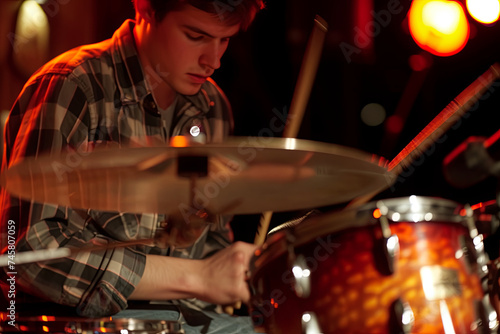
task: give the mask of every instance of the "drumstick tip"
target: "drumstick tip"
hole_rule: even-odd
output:
[[[317,15],[316,15],[314,20],[316,24],[316,26],[325,32],[329,31],[328,30],[328,24],[321,16]]]

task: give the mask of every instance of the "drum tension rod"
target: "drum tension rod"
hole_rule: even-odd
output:
[[[498,315],[494,307],[495,300],[491,292],[490,279],[491,281],[490,269],[492,269],[492,264],[489,259],[488,255],[485,250],[483,239],[483,235],[479,233],[476,224],[473,211],[470,205],[466,204],[464,208],[466,213],[465,217],[471,240],[473,249],[472,251],[475,258],[477,269],[477,273],[480,278],[483,290],[485,294],[481,301],[478,301],[475,306],[478,319],[478,329],[481,334],[492,333],[497,331],[499,326]]]
[[[472,207],[468,204],[464,208],[466,213],[465,217],[468,229],[469,229],[469,234],[473,244],[473,252],[475,256],[478,269],[478,273],[482,281],[488,277],[488,267],[489,257],[485,251],[483,239],[483,235],[479,233],[474,219]],[[486,287],[483,291],[487,291]]]
[[[309,298],[311,291],[311,271],[307,264],[306,257],[302,254],[296,255],[294,245],[295,241],[295,237],[293,233],[287,229],[285,231],[287,243],[288,253],[287,265],[291,269],[293,281],[292,285],[294,293],[300,298]]]
[[[380,217],[378,219],[381,229],[382,235],[381,244],[383,252],[383,258],[377,257],[375,252],[376,263],[383,274],[390,275],[395,273],[395,258],[399,250],[399,238],[394,234],[391,231],[388,218],[389,210],[387,206],[382,201],[378,201],[376,205],[380,213]],[[403,334],[410,333],[414,324],[414,314],[409,304],[398,298],[390,306],[389,328],[391,333],[401,333]]]
[[[389,212],[388,206],[387,208],[382,201],[377,201],[377,207],[380,213],[380,216],[378,220],[381,228],[382,233],[381,248],[382,246],[383,257],[381,258],[376,256],[378,252],[375,252],[375,257],[376,261],[379,265],[381,272],[386,275],[390,275],[394,273],[395,269],[395,259],[396,255],[399,250],[399,240],[397,235],[393,235],[390,229],[389,222],[387,216]],[[375,245],[375,250],[377,250],[379,246]]]

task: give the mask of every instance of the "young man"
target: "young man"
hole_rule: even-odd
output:
[[[122,146],[145,146],[168,142],[174,135],[188,135],[192,126],[197,126],[205,142],[221,141],[231,132],[231,112],[224,95],[209,78],[218,67],[231,37],[242,29],[246,29],[263,5],[261,0],[218,1],[200,0],[135,0],[136,21],[125,21],[110,40],[74,49],[52,60],[30,78],[11,111],[5,132],[6,146],[3,163],[3,169],[27,156],[69,151],[89,152],[96,147],[113,143]],[[77,314],[86,317],[116,316],[167,319],[178,317],[179,313],[144,314],[125,310],[133,300],[169,300],[181,310],[188,310],[184,326],[187,333],[203,328],[211,333],[252,332],[250,321],[212,312],[215,306],[249,301],[250,295],[245,279],[247,267],[256,246],[240,242],[231,244],[229,229],[219,222],[205,228],[191,246],[179,250],[161,249],[152,245],[83,253],[57,261],[17,266],[17,288],[43,299],[74,308]],[[57,247],[82,247],[114,241],[152,238],[161,222],[168,221],[166,215],[83,210],[21,200],[4,193],[2,204],[2,248],[6,247],[7,220],[16,222],[17,252]]]

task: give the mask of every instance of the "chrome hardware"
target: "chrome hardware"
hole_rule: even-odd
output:
[[[390,312],[389,323],[389,333],[400,333],[405,334],[410,333],[414,325],[415,319],[413,311],[408,303],[404,303],[401,299],[397,299],[392,303]]]
[[[300,298],[309,298],[311,291],[311,284],[310,279],[311,271],[307,264],[306,258],[302,254],[296,255],[295,252],[294,245],[295,237],[291,231],[286,231],[288,254],[287,262],[292,274],[292,281],[291,281],[295,294]]]
[[[488,268],[489,258],[485,251],[483,239],[483,235],[478,232],[473,215],[473,211],[468,203],[464,208],[466,214],[465,221],[469,230],[469,234],[472,240],[476,261],[478,267],[477,272],[479,276],[482,280],[488,276]],[[487,291],[487,287],[483,285],[484,291]]]
[[[477,319],[471,326],[471,330],[481,334],[490,334],[497,333],[499,327],[499,323],[497,313],[491,305],[488,295],[485,295],[481,301],[476,301],[476,311]]]
[[[311,283],[310,279],[311,271],[307,265],[305,257],[302,254],[298,255],[293,263],[292,270],[294,281],[294,290],[297,296],[301,298],[309,298],[311,291]]]
[[[378,220],[381,228],[382,234],[382,239],[376,243],[376,250],[378,245],[380,245],[382,249],[383,253],[383,257],[378,264],[378,266],[381,272],[387,275],[393,274],[395,270],[395,258],[399,250],[399,240],[397,236],[392,234],[390,229],[389,222],[387,216],[389,212],[388,207],[384,205],[382,201],[377,202],[377,207],[380,212],[381,216]],[[380,257],[376,256],[374,257],[377,259]]]
[[[478,332],[482,334],[497,333],[499,326],[498,316],[497,313],[492,305],[490,285],[491,277],[489,270],[491,264],[488,255],[485,250],[483,239],[483,235],[479,233],[474,218],[473,211],[468,203],[464,208],[466,213],[465,218],[469,232],[470,237],[472,240],[473,251],[475,255],[477,267],[476,271],[480,278],[482,283],[482,287],[485,294],[481,301],[477,302],[476,311],[478,318],[475,324],[472,325],[476,328],[471,328],[471,330],[478,330]]]
[[[499,313],[500,307],[500,258],[490,262],[488,266],[489,267],[488,284],[489,297],[490,303],[495,310]]]
[[[302,325],[302,334],[319,334],[323,333],[320,328],[318,320],[316,314],[313,312],[304,312],[301,319]]]
[[[427,300],[432,301],[443,300],[452,297],[457,297],[462,295],[462,291],[457,270],[444,267],[437,265],[431,266],[423,266],[420,270],[420,275],[425,296]]]

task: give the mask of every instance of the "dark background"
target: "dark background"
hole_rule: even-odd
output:
[[[319,69],[298,138],[341,145],[379,155],[391,160],[457,95],[500,58],[499,37],[499,24],[484,26],[468,17],[471,27],[471,37],[465,48],[458,54],[450,57],[437,57],[423,52],[412,39],[408,32],[406,17],[411,1],[354,0],[350,1],[318,0],[268,0],[266,9],[260,13],[249,30],[234,38],[222,60],[222,68],[213,76],[232,102],[235,115],[236,136],[257,136],[264,133],[275,114],[289,108],[307,42],[316,14],[322,16],[329,24]],[[405,173],[404,180],[375,198],[393,198],[413,195],[434,196],[472,204],[495,199],[498,180],[489,178],[467,189],[456,189],[447,183],[442,172],[442,161],[446,155],[469,136],[490,136],[498,130],[499,97],[498,84],[464,119],[451,129]],[[130,0],[49,0],[43,7],[48,14],[50,27],[50,49],[46,58],[38,59],[39,65],[60,53],[77,45],[108,39],[125,18],[133,18],[133,9]],[[25,73],[15,66],[13,60],[16,56],[8,37],[14,29],[20,0],[1,0],[0,5],[0,72],[0,110],[9,110],[27,77]],[[377,103],[383,106],[390,117],[401,104],[404,126],[401,133],[390,136],[384,124],[374,127],[367,126],[360,119],[361,110],[367,103]],[[347,59],[340,46],[344,43],[355,46],[360,31],[366,31],[367,24],[378,28],[371,41],[371,46]],[[237,239],[252,241],[259,214],[236,217],[234,224]],[[413,73],[409,63],[410,56],[422,54],[431,64],[426,72]],[[279,224],[299,213],[289,212],[274,215],[272,225]],[[389,5],[401,9],[381,19],[383,13],[388,13]],[[360,21],[355,18],[364,16],[369,21]],[[371,22],[374,12],[379,19]],[[319,208],[326,212],[334,208]]]

